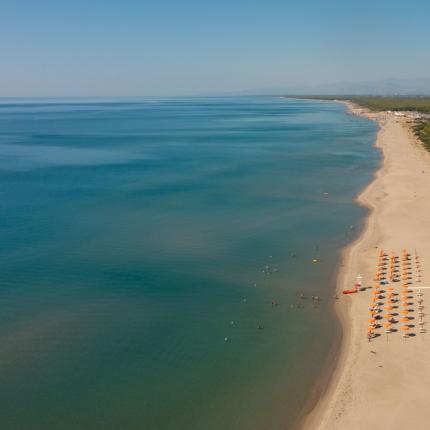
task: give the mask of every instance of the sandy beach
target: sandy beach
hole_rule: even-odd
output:
[[[303,428],[313,430],[336,430],[409,429],[422,430],[430,428],[430,410],[427,396],[430,383],[430,332],[426,334],[419,333],[416,290],[413,291],[409,337],[405,339],[402,335],[400,321],[395,326],[397,331],[386,335],[384,328],[377,330],[378,337],[369,342],[367,336],[369,308],[372,298],[375,272],[380,250],[400,255],[403,249],[407,249],[413,257],[415,250],[420,260],[422,278],[419,284],[413,278],[411,287],[430,286],[430,200],[428,196],[430,188],[430,156],[411,134],[405,119],[386,113],[369,113],[349,103],[351,114],[365,115],[379,122],[380,127],[375,145],[382,151],[383,161],[372,182],[358,197],[358,201],[370,209],[366,225],[361,235],[344,253],[337,286],[339,297],[334,306],[343,326],[343,336],[340,356],[329,386],[325,393],[304,421]],[[341,290],[353,287],[357,275],[363,276],[363,286],[372,288],[349,295],[342,295]],[[423,289],[424,327],[429,329],[430,315],[426,310],[430,309],[430,290]],[[402,282],[398,282],[394,287],[400,289]],[[398,311],[402,309],[399,302]]]

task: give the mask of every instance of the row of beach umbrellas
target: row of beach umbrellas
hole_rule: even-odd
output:
[[[393,325],[399,322],[403,323],[400,327],[405,339],[409,336],[410,324],[409,326],[411,307],[414,303],[409,300],[413,299],[411,286],[413,273],[412,266],[412,259],[410,254],[407,250],[403,250],[400,257],[392,253],[388,255],[382,249],[379,253],[374,280],[375,282],[372,293],[372,297],[369,309],[368,332],[368,337],[369,341],[376,336],[375,330],[381,326],[380,322],[385,321],[381,324],[385,329],[387,335],[393,332]],[[418,315],[420,319],[420,332],[425,333],[423,318],[424,314],[423,295],[420,291],[418,302]],[[421,267],[418,256],[415,252],[415,266],[417,277],[416,281],[421,283]],[[402,281],[401,291],[397,293],[388,282],[398,282]],[[394,320],[396,315],[400,315],[399,321]]]

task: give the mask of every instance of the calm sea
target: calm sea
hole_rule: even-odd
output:
[[[288,429],[302,409],[339,331],[331,311],[335,272],[340,249],[355,236],[366,211],[353,202],[353,196],[369,182],[380,158],[372,146],[377,126],[368,120],[347,115],[342,104],[264,97],[109,100],[3,100],[0,105],[0,425],[7,430],[269,430]],[[313,306],[310,295],[318,295],[322,300]]]

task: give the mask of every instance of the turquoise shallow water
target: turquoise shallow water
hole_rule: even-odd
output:
[[[142,430],[242,430],[286,429],[294,422],[319,374],[338,330],[330,310],[334,276],[340,248],[352,239],[366,212],[353,202],[353,197],[369,180],[378,163],[378,153],[371,147],[377,130],[373,122],[347,115],[339,104],[264,97],[179,99],[32,101],[3,100],[0,105],[0,411],[1,428],[27,430]],[[318,294],[323,300],[317,308],[299,294]]]

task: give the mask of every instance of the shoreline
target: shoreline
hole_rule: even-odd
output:
[[[418,188],[420,184],[415,185],[417,179],[430,187],[430,180],[423,169],[430,166],[429,155],[413,136],[406,122],[386,113],[370,113],[365,109],[346,101],[338,101],[346,105],[349,113],[377,121],[379,126],[374,146],[381,151],[381,162],[372,180],[357,196],[356,201],[369,210],[362,229],[358,237],[343,249],[335,290],[339,296],[333,307],[341,326],[342,337],[338,356],[327,376],[329,382],[310,411],[299,421],[299,428],[305,430],[370,429],[377,425],[381,429],[408,427],[410,423],[408,412],[412,405],[416,405],[423,385],[393,385],[400,368],[406,376],[410,358],[416,358],[421,347],[418,363],[423,362],[426,351],[430,353],[430,346],[417,336],[409,341],[407,350],[400,337],[394,341],[387,342],[376,339],[369,344],[365,336],[369,292],[360,292],[352,297],[339,294],[347,286],[351,286],[357,274],[363,275],[363,286],[372,285],[373,274],[372,267],[379,249],[400,251],[404,247],[414,250],[413,246],[418,249],[421,257],[430,256],[430,249],[423,233],[426,223],[427,205],[417,198],[417,191],[410,195],[410,187]],[[394,220],[387,217],[387,213],[392,214],[400,211],[403,207],[403,200],[411,201],[420,222],[409,228],[414,234],[403,236],[401,229],[409,219],[396,216]],[[395,411],[389,400],[396,402],[401,399],[408,408],[396,406]],[[426,428],[420,419],[414,423],[415,429]],[[430,381],[430,365],[426,365],[426,381]],[[406,188],[400,199],[397,190],[401,187]],[[386,392],[387,399],[382,398],[378,393]],[[427,186],[422,186],[419,193],[425,193]],[[373,382],[380,379],[384,383],[378,384]]]
[[[328,401],[333,395],[334,388],[340,377],[339,373],[348,352],[346,346],[349,340],[348,322],[350,309],[347,301],[346,306],[336,306],[337,300],[332,305],[332,312],[339,325],[338,332],[338,339],[336,339],[322,369],[322,373],[318,378],[310,395],[307,403],[303,409],[296,423],[293,427],[293,430],[313,430],[317,424],[325,410]],[[378,136],[381,126],[378,120],[367,116],[367,110],[349,101],[343,100],[336,100],[333,102],[342,104],[346,106],[346,114],[359,116],[363,116],[378,123],[378,128],[373,145],[381,154],[381,159],[378,167],[374,172],[370,181],[353,199],[357,204],[366,208],[368,212],[362,221],[361,227],[356,237],[339,251],[339,263],[337,273],[335,276],[335,287],[334,292],[341,299],[342,294],[339,295],[341,285],[346,285],[348,281],[352,282],[355,278],[348,280],[348,269],[350,265],[351,255],[353,249],[358,244],[368,228],[373,208],[366,202],[362,200],[362,196],[366,191],[376,181],[378,173],[382,168],[384,161],[384,156],[381,148],[377,146]],[[322,101],[317,98],[316,101]]]

